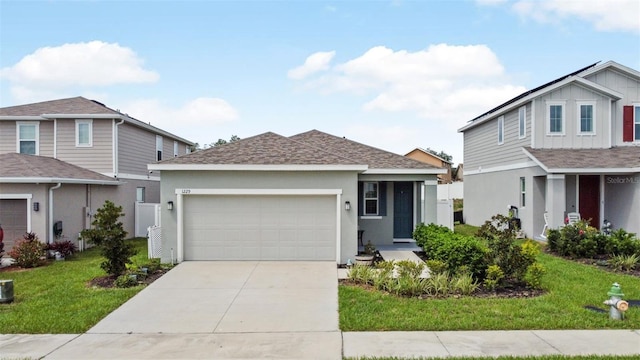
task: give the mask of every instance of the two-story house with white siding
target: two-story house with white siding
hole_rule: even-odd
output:
[[[159,203],[160,199],[160,174],[147,171],[147,164],[188,153],[193,143],[175,135],[129,116],[95,101],[78,97],[30,104],[0,108],[0,222],[5,232],[6,249],[11,247],[14,241],[28,231],[35,232],[42,241],[51,242],[61,233],[66,240],[77,240],[79,231],[90,226],[97,208],[101,207],[106,199],[123,207],[125,215],[122,219],[125,230],[133,237],[135,202]]]
[[[464,134],[464,162],[465,166],[464,213],[467,224],[479,225],[496,213],[506,214],[509,206],[518,207],[522,228],[530,238],[542,235],[546,212],[549,228],[556,228],[562,225],[568,213],[580,213],[581,218],[590,220],[592,226],[600,228],[604,220],[610,221],[613,227],[640,233],[640,72],[611,61],[603,64],[596,63],[524,93],[473,119],[458,131]]]

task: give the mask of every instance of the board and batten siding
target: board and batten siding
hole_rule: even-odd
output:
[[[144,129],[126,123],[119,126],[118,133],[119,172],[127,174],[144,175],[148,175],[147,164],[156,163],[156,134],[150,132]],[[163,150],[163,159],[166,159],[166,153],[164,149]],[[164,139],[163,139],[163,148],[164,147]]]
[[[57,119],[57,159],[101,173],[113,173],[112,161],[113,157],[112,148],[112,132],[113,120],[109,119],[93,119],[92,126],[92,147],[76,147],[75,119]]]
[[[519,107],[509,112],[504,115],[504,140],[503,144],[498,145],[498,117],[492,119],[478,126],[464,132],[464,159],[465,169],[469,171],[477,171],[479,167],[486,168],[524,162],[528,159],[521,149],[523,147],[530,146],[531,126],[531,103],[526,103],[526,136],[519,140]]]
[[[607,69],[590,75],[586,77],[586,79],[621,93],[625,96],[621,100],[617,101],[612,104],[612,114],[613,124],[612,128],[613,134],[613,146],[623,146],[632,145],[633,143],[626,143],[622,141],[623,127],[623,106],[627,105],[631,105],[635,103],[640,103],[640,81],[639,81],[612,69]]]
[[[608,148],[610,143],[610,98],[573,84],[569,84],[536,98],[535,103],[536,125],[535,148],[554,148],[575,149]],[[564,102],[564,135],[548,135],[547,112],[547,103],[556,101]],[[595,122],[594,126],[595,134],[591,135],[579,135],[578,103],[583,101],[595,101]]]

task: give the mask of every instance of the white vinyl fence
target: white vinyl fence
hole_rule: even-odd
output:
[[[463,199],[463,191],[464,183],[460,181],[458,182],[454,182],[450,184],[437,184],[437,199]]]
[[[150,203],[136,203],[135,208],[135,237],[143,237],[147,236],[147,229],[151,226],[160,226],[160,204]]]
[[[437,221],[438,225],[444,226],[449,228],[449,229],[453,230],[454,221],[453,220],[453,200],[449,199],[443,200],[437,200]]]
[[[161,226],[152,226],[148,228],[148,258],[162,258],[162,243]]]

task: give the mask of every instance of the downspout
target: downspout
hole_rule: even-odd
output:
[[[47,243],[52,243],[53,241],[54,236],[53,225],[53,191],[61,187],[62,183],[59,183],[55,186],[50,188],[49,191],[49,238],[47,239]]]
[[[113,157],[112,161],[113,165],[113,177],[117,179],[118,175],[119,168],[118,153],[118,129],[117,127],[125,122],[125,118],[122,118],[120,122],[116,123],[114,118],[113,127],[113,138],[112,142],[113,152]]]
[[[53,133],[54,131],[53,146],[53,158],[57,158],[57,119],[54,119],[54,128]]]

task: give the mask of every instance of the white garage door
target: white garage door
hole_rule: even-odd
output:
[[[278,195],[250,195],[244,196],[210,195],[194,196],[184,196],[184,260],[336,260],[336,196]]]

